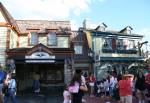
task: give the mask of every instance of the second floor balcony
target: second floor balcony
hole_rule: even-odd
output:
[[[110,48],[102,47],[102,52],[105,53],[113,53],[126,54],[137,54],[138,52],[139,51],[135,48],[129,49],[124,49],[116,48],[114,49]]]

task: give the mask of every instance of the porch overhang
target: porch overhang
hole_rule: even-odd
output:
[[[107,62],[105,61],[112,62],[144,62],[144,58],[142,57],[100,57],[100,62]]]

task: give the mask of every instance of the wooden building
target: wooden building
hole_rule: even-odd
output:
[[[71,34],[71,29],[70,22],[68,21],[59,21],[37,20],[15,20],[9,13],[3,5],[4,4],[0,3],[0,61],[1,65],[13,64],[15,68],[14,71],[15,71],[18,83],[19,90],[23,90],[27,88],[31,88],[32,87],[34,75],[38,74],[40,77],[41,86],[45,87],[53,85],[56,86],[62,86],[70,81],[72,74],[73,61],[74,53],[74,49],[71,45],[70,37],[72,33]]]

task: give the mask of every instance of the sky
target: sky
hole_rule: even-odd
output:
[[[74,30],[82,26],[83,20],[87,18],[94,24],[101,24],[103,21],[108,27],[108,29],[113,30],[119,31],[127,26],[131,26],[133,29],[133,33],[140,34],[144,35],[143,41],[149,41],[147,45],[148,50],[150,50],[150,4],[150,0],[0,0],[13,17],[13,18],[18,20],[23,19],[32,20],[36,19],[37,20],[67,20],[71,21],[72,29]]]

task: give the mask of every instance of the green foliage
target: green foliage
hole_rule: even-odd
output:
[[[0,70],[6,72],[8,72],[10,70],[5,66],[1,67],[0,66]]]

